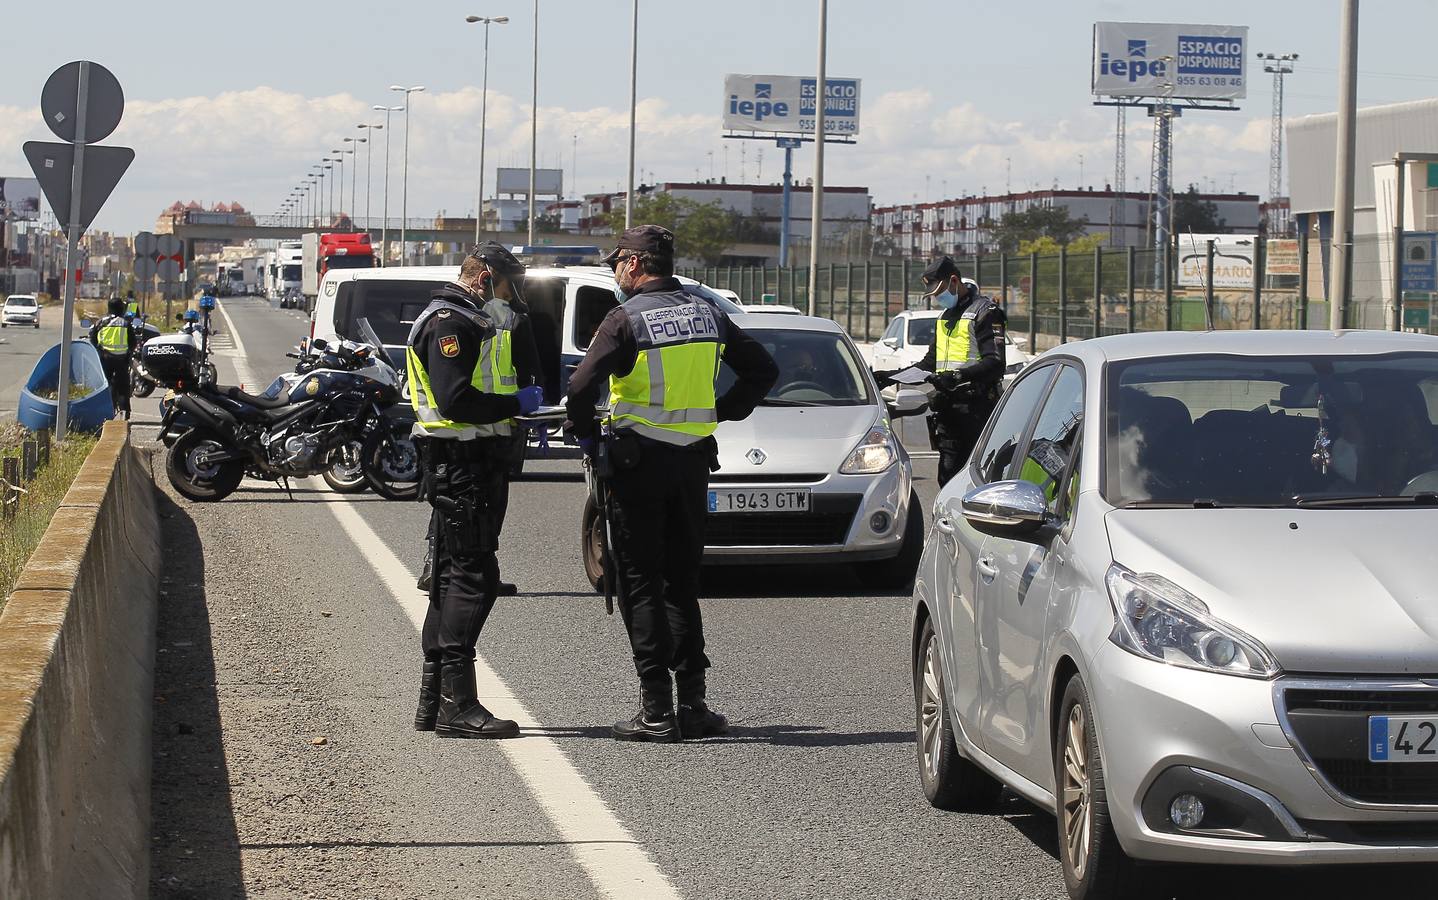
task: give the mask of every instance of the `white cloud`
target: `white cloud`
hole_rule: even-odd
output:
[[[261,86],[212,96],[129,102],[121,127],[105,142],[135,147],[137,160],[96,223],[99,228],[130,232],[151,226],[158,211],[174,200],[239,201],[257,213],[269,213],[314,164],[349,136],[361,136],[355,124],[384,120],[367,102],[347,93],[316,97]],[[1035,122],[987,115],[971,103],[945,104],[924,88],[882,94],[868,101],[857,145],[830,145],[826,158],[830,183],[865,184],[880,204],[904,203],[923,193],[927,175],[930,199],[939,199],[945,182],[950,193],[1003,190],[1007,159],[1014,189],[1078,184],[1078,154],[1084,155],[1084,182],[1099,186],[1112,179],[1112,110],[1084,108],[1068,119]],[[413,96],[409,215],[465,214],[473,209],[479,138],[480,91],[473,88]],[[1186,115],[1176,126],[1176,183],[1208,179],[1225,188],[1236,171],[1238,188],[1261,192],[1266,179],[1267,120],[1212,113]],[[541,105],[538,116],[540,165],[573,167],[574,135],[578,135],[578,187],[588,191],[611,188],[623,182],[627,151],[628,108],[570,109]],[[724,153],[718,116],[678,112],[659,99],[646,99],[638,106],[638,166],[662,180],[683,181],[708,172],[710,151],[719,170]],[[487,167],[527,165],[529,152],[528,98],[489,92]],[[0,158],[0,174],[27,174],[19,144],[26,139],[50,139],[35,108],[0,107],[0,147],[14,148]],[[1151,126],[1142,112],[1129,112],[1129,174],[1147,185]],[[397,215],[403,114],[393,115],[391,215]],[[779,150],[766,144],[763,180],[776,182],[781,170]],[[375,149],[374,215],[378,215],[383,152],[383,133]],[[795,173],[800,180],[811,175],[812,148],[796,152]],[[739,147],[729,144],[730,177],[739,178]],[[363,213],[365,151],[361,151],[357,204]],[[760,147],[747,147],[749,177],[754,179]]]

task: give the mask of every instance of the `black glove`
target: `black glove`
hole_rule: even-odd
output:
[[[944,392],[951,392],[956,390],[962,382],[957,373],[953,372],[942,372],[933,374],[927,377],[926,382],[934,386]]]

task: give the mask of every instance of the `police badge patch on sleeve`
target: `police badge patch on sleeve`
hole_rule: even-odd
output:
[[[443,356],[448,357],[454,357],[459,353],[460,346],[458,337],[453,335],[447,335],[439,337],[438,346]]]

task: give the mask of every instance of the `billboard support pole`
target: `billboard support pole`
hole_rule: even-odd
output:
[[[1330,272],[1330,329],[1339,330],[1345,327],[1351,289],[1351,252],[1353,237],[1353,198],[1355,163],[1356,99],[1359,0],[1343,0],[1341,28],[1338,119],[1336,141],[1335,207]]]
[[[784,165],[782,185],[781,224],[779,263],[780,267],[789,266],[789,249],[792,183],[792,161],[794,142],[781,140],[780,144],[784,149]]]
[[[1391,312],[1391,330],[1396,332],[1402,330],[1403,315],[1402,310],[1403,303],[1401,274],[1402,270],[1402,248],[1404,228],[1406,179],[1406,165],[1400,154],[1395,159],[1395,200],[1396,212],[1393,232],[1392,269],[1393,287],[1392,292],[1393,304]]]
[[[83,173],[85,150],[90,63],[82,60],[79,65],[73,165],[71,176],[71,192],[67,236],[65,280],[57,387],[56,441],[63,441],[66,437],[70,380],[70,356],[77,283],[75,271],[79,250],[82,191],[84,183]]]
[[[815,104],[815,137],[816,149],[812,206],[810,245],[808,313],[812,317],[816,312],[816,299],[818,284],[818,268],[822,234],[824,171],[824,157],[826,130],[826,64],[827,0],[819,0],[818,35],[818,65]]]

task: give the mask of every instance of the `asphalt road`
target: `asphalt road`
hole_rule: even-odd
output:
[[[20,388],[43,353],[59,342],[62,320],[58,303],[51,303],[40,311],[40,327],[11,325],[0,330],[0,419],[13,419],[17,411]],[[74,333],[79,334],[78,323]]]
[[[500,564],[523,594],[500,601],[480,641],[491,708],[524,719],[527,736],[511,742],[446,741],[410,730],[420,655],[414,618],[425,600],[412,586],[423,555],[426,508],[362,495],[349,500],[310,485],[250,484],[220,504],[191,504],[168,492],[161,453],[154,456],[169,563],[162,594],[155,711],[153,896],[161,897],[686,897],[691,898],[876,897],[1047,898],[1064,896],[1051,817],[1008,795],[993,815],[942,814],[925,804],[917,783],[908,652],[909,598],[857,593],[845,567],[723,570],[706,574],[704,607],[711,659],[711,700],[735,725],[730,737],[671,746],[616,743],[606,727],[637,709],[637,686],[621,623],[589,588],[580,568],[577,521],[584,493],[576,462],[546,462],[514,490]],[[1165,896],[1365,896],[1397,876],[1421,885],[1407,870],[1283,873],[1173,870]],[[283,355],[304,327],[293,314],[243,299],[223,301],[247,358],[221,354],[221,377],[266,382],[287,365]],[[921,460],[917,487],[927,506],[935,495],[933,460]]]

